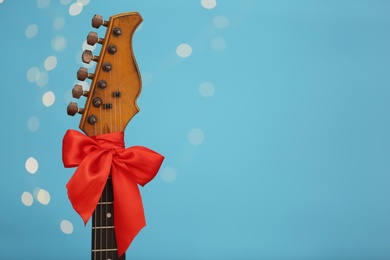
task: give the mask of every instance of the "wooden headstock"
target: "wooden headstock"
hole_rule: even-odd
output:
[[[102,44],[99,56],[94,56],[91,51],[87,50],[83,52],[82,58],[85,63],[93,62],[97,62],[94,74],[88,72],[86,68],[80,68],[77,73],[77,79],[83,81],[87,79],[91,79],[90,90],[85,92],[80,85],[75,85],[72,92],[73,97],[78,98],[85,95],[87,98],[84,108],[78,108],[77,103],[71,102],[68,106],[67,110],[68,114],[73,116],[77,113],[81,113],[82,115],[79,127],[89,136],[113,132],[124,131],[128,123],[131,119],[139,110],[136,101],[141,91],[141,76],[133,53],[132,44],[132,37],[138,25],[142,22],[142,18],[138,12],[129,12],[109,17],[109,21],[104,21],[100,15],[95,15],[92,21],[92,26],[97,29],[102,25],[107,27],[106,33],[104,38],[99,38],[96,32],[89,32],[87,39],[88,45]]]

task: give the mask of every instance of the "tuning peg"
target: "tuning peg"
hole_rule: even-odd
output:
[[[92,61],[93,61],[97,62],[99,58],[99,56],[94,56],[90,50],[85,50],[82,55],[82,59],[84,63],[88,63],[88,64]]]
[[[92,46],[96,44],[97,43],[102,44],[104,40],[103,38],[99,38],[97,33],[95,32],[90,32],[87,37],[87,44],[91,45]]]
[[[82,96],[86,96],[84,97],[88,96],[89,92],[90,91],[85,91],[83,90],[81,85],[75,85],[72,91],[72,96],[75,98],[80,98]]]
[[[84,81],[86,78],[93,79],[94,75],[95,74],[89,73],[88,73],[87,69],[82,67],[78,70],[77,75],[77,79],[81,81]]]
[[[71,116],[73,116],[77,113],[83,114],[84,110],[83,108],[78,108],[78,107],[77,103],[73,102],[70,102],[67,108],[67,114]]]
[[[95,14],[93,18],[92,19],[92,27],[97,28],[98,28],[102,25],[107,27],[108,25],[108,21],[104,20],[103,19],[101,15]]]

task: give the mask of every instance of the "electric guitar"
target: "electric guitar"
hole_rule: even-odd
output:
[[[67,108],[67,113],[72,116],[78,113],[82,114],[79,127],[87,136],[92,136],[109,133],[124,131],[129,121],[139,110],[136,101],[141,91],[141,76],[134,55],[132,47],[132,38],[135,31],[142,21],[140,14],[136,12],[129,12],[111,16],[108,22],[99,15],[95,15],[92,20],[92,27],[97,28],[103,26],[107,27],[105,38],[99,38],[97,32],[90,32],[86,38],[89,45],[101,44],[100,56],[94,56],[90,50],[85,50],[81,56],[84,63],[96,62],[96,69],[94,73],[90,73],[86,68],[80,68],[77,73],[77,79],[81,81],[91,80],[89,91],[83,90],[81,85],[76,84],[71,92],[74,98],[86,97],[85,108],[79,108],[76,102],[71,102]],[[92,260],[125,260],[125,253],[119,259],[115,236],[113,202],[114,201],[111,176],[107,182],[98,204],[92,216]]]

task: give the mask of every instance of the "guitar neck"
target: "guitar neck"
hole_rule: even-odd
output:
[[[92,217],[92,260],[125,260],[125,253],[119,259],[117,251],[117,247],[114,230],[114,220],[113,201],[114,201],[111,177],[109,177],[101,197]]]

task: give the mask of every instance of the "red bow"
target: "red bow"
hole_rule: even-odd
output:
[[[145,147],[139,146],[124,148],[124,132],[116,132],[89,137],[75,130],[68,130],[63,139],[62,158],[65,167],[78,167],[66,186],[68,190],[68,195],[73,207],[82,218],[86,224],[94,211],[102,193],[109,175],[111,174],[115,201],[114,206],[114,213],[115,233],[118,249],[118,256],[121,256],[127,249],[140,230],[146,225],[141,196],[137,184],[143,186],[153,179],[157,173],[165,157]]]

